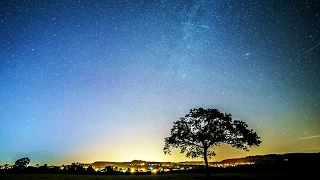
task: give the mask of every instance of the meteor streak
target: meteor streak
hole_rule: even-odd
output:
[[[320,45],[320,43],[317,44],[317,45],[311,48],[307,51],[305,52],[307,53],[311,51]]]
[[[299,138],[300,140],[307,139],[320,138],[320,135],[313,135],[315,136],[311,136]]]

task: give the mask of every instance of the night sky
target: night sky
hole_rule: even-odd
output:
[[[38,163],[59,164],[77,162],[93,162],[98,160],[119,161],[130,161],[136,159],[159,161],[191,161],[175,151],[171,156],[163,154],[164,138],[168,136],[174,121],[188,113],[189,109],[199,107],[216,108],[248,123],[249,127],[255,130],[262,139],[262,146],[251,148],[250,152],[236,150],[228,146],[216,148],[217,156],[210,161],[260,154],[298,152],[320,152],[320,2],[316,0],[242,1],[209,0],[197,1],[165,1],[139,0],[126,1],[52,0],[17,1],[0,0],[0,9],[0,164],[8,163],[12,164],[18,158],[29,157],[32,164]]]

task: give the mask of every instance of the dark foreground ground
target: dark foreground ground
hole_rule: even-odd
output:
[[[201,180],[205,179],[205,175],[201,174],[173,174],[151,175],[81,175],[59,174],[0,174],[0,180],[123,180],[166,180]],[[304,179],[312,176],[309,174],[305,174],[301,173],[297,174],[289,173],[284,174],[280,173],[227,173],[225,174],[212,174],[210,179],[214,180],[243,179],[266,179],[264,180],[270,179],[274,180],[279,179],[301,179],[306,180]]]

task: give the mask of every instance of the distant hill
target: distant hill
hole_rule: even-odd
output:
[[[271,154],[261,155],[249,156],[241,158],[238,158],[226,159],[219,162],[212,162],[208,163],[211,165],[220,164],[230,164],[253,163],[267,163],[287,161],[295,163],[301,163],[320,162],[320,152],[318,153],[297,153],[275,154]],[[152,165],[161,166],[184,165],[204,165],[204,161],[196,161],[174,162],[159,162],[138,160],[134,160],[130,162],[119,162],[97,161],[93,163],[92,162],[92,166],[101,168],[107,166],[147,166]]]
[[[296,153],[276,154],[271,154],[263,155],[249,156],[242,158],[225,159],[217,163],[224,164],[245,163],[251,163],[249,162],[256,163],[260,163],[277,161],[281,161],[298,162],[319,162],[320,158],[320,152],[318,153]]]

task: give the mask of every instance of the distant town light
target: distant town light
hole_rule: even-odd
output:
[[[135,170],[133,167],[131,170],[132,173],[136,171]]]

